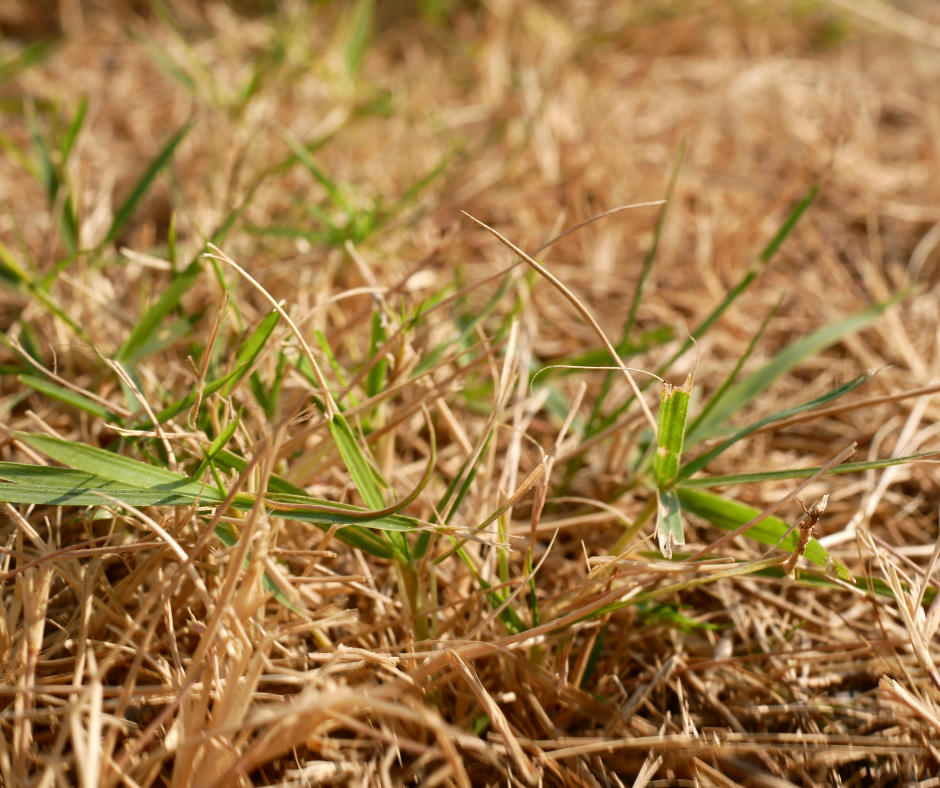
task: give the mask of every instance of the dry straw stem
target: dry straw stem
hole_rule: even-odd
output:
[[[556,277],[550,272],[496,231],[484,223],[464,211],[466,216],[490,233],[549,281],[562,293],[581,315],[591,326],[606,348],[629,384],[655,437],[657,433],[657,423],[629,369],[625,367],[613,345],[592,315],[577,297]]]

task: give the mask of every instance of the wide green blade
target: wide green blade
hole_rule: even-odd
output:
[[[199,482],[164,469],[154,466],[101,449],[44,435],[16,432],[17,439],[57,461],[88,474],[121,483],[133,488],[171,492],[180,495],[188,495],[191,499],[220,500],[219,493]]]
[[[725,530],[733,531],[758,516],[762,512],[754,507],[707,492],[696,490],[679,489],[677,493],[683,510],[696,515]],[[747,531],[745,536],[769,546],[775,546],[792,527],[788,524],[775,516],[768,516]],[[851,580],[851,575],[842,564],[832,559],[830,555],[815,538],[811,538],[803,554],[805,558],[826,569],[831,563],[842,579]],[[779,546],[780,550],[791,553],[798,547],[799,535],[798,531],[793,532]]]

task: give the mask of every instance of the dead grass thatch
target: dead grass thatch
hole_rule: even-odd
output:
[[[0,3],[0,301],[3,540],[0,594],[0,778],[3,786],[469,785],[639,786],[940,785],[940,680],[935,667],[938,484],[931,459],[874,468],[870,463],[939,449],[940,14],[930,2],[534,2],[329,4],[61,3]],[[689,458],[715,446],[726,423],[743,426],[817,398],[870,370],[878,373],[847,396],[766,424],[707,464],[715,492],[739,504],[737,521],[712,498],[682,499],[686,544],[667,562],[655,548],[656,488],[669,495],[672,479],[649,480],[660,388],[639,372],[611,374],[607,341],[633,370],[659,370],[676,385],[697,365],[689,412],[693,420],[743,359],[738,377],[761,384],[697,443],[687,434]],[[774,538],[802,516],[804,504],[829,496],[781,549],[723,532],[784,501],[763,525]],[[820,194],[769,264],[757,256],[815,183]],[[855,442],[861,469],[799,485]],[[21,466],[84,467],[111,468],[106,486]],[[759,275],[692,345],[685,342],[750,270]],[[202,493],[187,504],[169,472],[199,477]],[[536,271],[461,210],[536,257]],[[685,151],[660,233],[656,221],[681,149]],[[531,251],[606,210],[643,203],[572,231],[537,254]],[[35,487],[11,494],[26,473]]]

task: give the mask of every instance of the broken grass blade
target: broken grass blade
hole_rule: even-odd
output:
[[[676,478],[683,448],[688,409],[694,375],[689,374],[681,389],[667,383],[663,383],[658,425],[658,446],[653,461],[653,473],[657,486],[660,490],[668,488]]]
[[[657,523],[656,530],[661,552],[667,559],[671,558],[673,545],[685,545],[684,530],[682,520],[680,502],[675,492],[670,490],[657,490]]]

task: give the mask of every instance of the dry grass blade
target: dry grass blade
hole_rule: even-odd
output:
[[[630,371],[623,364],[617,351],[592,315],[577,297],[556,277],[550,272],[496,231],[466,212],[462,212],[481,227],[486,230],[530,265],[559,290],[591,326],[623,374],[635,396],[655,437],[657,431],[657,423]]]

